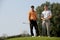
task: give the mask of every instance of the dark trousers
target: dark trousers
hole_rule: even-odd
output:
[[[34,36],[33,29],[34,26],[36,32],[36,36],[39,36],[39,32],[37,22],[33,20],[30,20],[30,28],[31,36]]]

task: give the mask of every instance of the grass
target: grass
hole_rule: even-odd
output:
[[[16,38],[6,39],[9,40],[60,40],[60,37],[18,37],[20,38]]]

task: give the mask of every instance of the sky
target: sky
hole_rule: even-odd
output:
[[[45,3],[47,1],[51,3],[55,2],[56,3],[60,3],[60,0],[0,0],[0,36],[3,36],[5,34],[9,36],[21,34],[25,32],[29,33],[30,35],[30,28],[28,22],[29,24],[28,17],[28,13],[30,9],[30,6],[33,5],[35,6],[35,8],[43,3]],[[26,24],[23,24],[24,23]]]

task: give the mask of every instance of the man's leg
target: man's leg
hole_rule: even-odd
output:
[[[49,37],[50,35],[50,28],[49,30],[50,26],[50,21],[49,21],[47,22],[46,22],[47,34]]]
[[[33,24],[32,23],[33,21],[31,19],[30,24],[30,30],[31,36],[34,36],[33,31]]]
[[[33,31],[33,26],[34,25],[30,24],[30,28],[31,36],[34,36]]]
[[[45,21],[42,21],[42,36],[45,36],[46,34],[46,28]]]
[[[39,36],[39,32],[37,22],[35,20],[34,25],[36,32],[36,36]]]

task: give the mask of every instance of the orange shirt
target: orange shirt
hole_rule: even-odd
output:
[[[35,11],[30,11],[29,14],[29,20],[37,20],[37,16]]]

